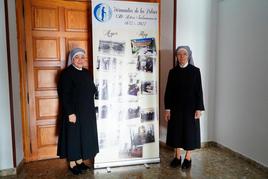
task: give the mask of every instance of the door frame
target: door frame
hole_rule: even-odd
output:
[[[25,42],[25,30],[24,9],[24,0],[17,0],[16,3],[16,9],[17,27],[17,31],[18,37],[17,35],[18,43],[18,61],[19,65],[20,83],[20,93],[21,107],[22,125],[23,141],[24,159],[26,162],[31,161],[31,145],[29,127],[29,101],[27,78],[27,64]]]

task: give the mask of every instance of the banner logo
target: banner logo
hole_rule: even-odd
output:
[[[110,20],[112,16],[112,10],[108,5],[102,3],[98,4],[96,7],[95,5],[94,11],[94,15],[97,20],[101,22],[105,22]]]

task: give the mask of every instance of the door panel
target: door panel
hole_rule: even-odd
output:
[[[65,19],[66,29],[64,30],[69,31],[74,31],[83,32],[87,31],[88,23],[88,13],[86,11],[78,10],[69,9],[65,9],[65,13],[66,21]]]
[[[32,22],[33,30],[45,30],[54,31],[52,30],[58,31],[59,29],[59,10],[58,8],[54,8],[42,7],[33,6],[32,9],[33,18]]]

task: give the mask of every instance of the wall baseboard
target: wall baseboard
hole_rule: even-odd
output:
[[[241,159],[254,166],[259,169],[268,174],[268,167],[261,164],[254,160],[249,158],[246,156],[234,151],[223,145],[215,142],[207,142],[209,143],[208,146],[211,147],[217,147],[230,154],[236,158]]]
[[[9,168],[11,169],[6,169],[0,170],[0,176],[7,176],[12,175],[16,175],[16,168]]]
[[[207,142],[202,142],[201,144],[201,148],[217,147],[226,152],[232,155],[233,157],[244,160],[245,161],[259,169],[268,174],[268,167],[265,166],[245,156],[226,147],[221,144],[218,143],[213,141],[209,141]],[[160,141],[160,146],[163,147],[167,148],[171,150],[173,150],[174,149],[168,146],[162,141]]]
[[[25,162],[23,159],[16,168],[13,168],[0,170],[0,177],[3,176],[17,175],[18,174],[21,172]]]

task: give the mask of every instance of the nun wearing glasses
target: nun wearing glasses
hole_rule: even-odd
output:
[[[58,93],[61,109],[61,116],[60,129],[57,154],[60,158],[66,158],[68,162],[70,171],[75,175],[82,173],[90,169],[90,167],[83,161],[89,159],[94,161],[95,155],[99,152],[97,130],[96,117],[94,101],[94,96],[96,92],[96,88],[88,70],[83,67],[85,63],[85,50],[79,48],[75,48],[70,51],[68,59],[68,67],[62,71],[58,84]]]
[[[191,156],[191,152],[192,150],[200,148],[200,124],[199,120],[201,116],[202,111],[204,111],[203,96],[200,70],[193,65],[192,52],[188,46],[179,46],[176,50],[177,65],[169,71],[164,100],[165,104],[165,119],[168,123],[167,132],[167,137],[166,144],[174,149],[174,159],[171,161],[170,166],[175,168],[180,167],[183,169],[189,169],[192,163]],[[181,151],[183,148],[186,152],[183,162],[182,163]]]

